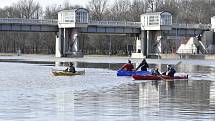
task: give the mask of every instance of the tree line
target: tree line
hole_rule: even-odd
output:
[[[85,6],[89,11],[90,16],[89,20],[106,21],[127,21],[140,22],[140,15],[149,12],[168,11],[173,14],[173,23],[195,23],[210,24],[210,18],[215,15],[215,0],[131,0],[116,0],[112,2],[109,0],[92,0]],[[0,52],[15,52],[19,49],[21,49],[22,53],[48,53],[53,54],[55,51],[55,33],[44,33],[36,32],[38,33],[24,32],[16,32],[0,31]],[[0,18],[15,18],[38,19],[57,19],[57,13],[62,10],[65,10],[84,7],[80,6],[74,5],[68,1],[61,5],[50,5],[45,8],[42,8],[41,4],[35,0],[19,0],[19,1],[3,8],[0,8]],[[135,40],[133,36],[127,35],[90,35],[82,34],[80,40],[83,47],[83,51],[87,54],[111,54],[127,54],[127,45],[133,45],[135,48]]]

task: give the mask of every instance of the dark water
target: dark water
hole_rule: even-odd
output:
[[[52,68],[58,68],[62,69],[64,67],[54,67],[55,63],[49,62],[19,62],[13,61],[13,63],[6,61],[8,62],[0,62],[0,96],[0,121],[144,121],[156,121],[160,120],[171,121],[186,121],[190,120],[201,121],[215,121],[215,67],[211,66],[193,65],[180,65],[176,68],[178,73],[184,73],[189,74],[189,80],[161,81],[135,81],[129,77],[116,77],[116,70],[123,64],[95,63],[75,63],[77,70],[85,70],[86,74],[81,76],[67,77],[54,77],[51,73]],[[160,66],[159,67],[162,72],[165,69],[166,65],[161,65],[151,64],[150,67]],[[58,65],[67,65],[67,63],[58,63]]]

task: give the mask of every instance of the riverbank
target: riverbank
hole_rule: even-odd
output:
[[[33,61],[52,62],[77,62],[96,63],[127,63],[128,58],[129,59],[133,62],[131,63],[140,63],[142,60],[142,58],[131,58],[124,56],[117,56],[99,55],[86,55],[82,58],[68,58],[64,57],[60,58],[55,57],[55,55],[50,55],[32,54],[23,54],[20,56],[18,56],[14,54],[15,55],[0,55],[0,62],[14,62]],[[212,59],[206,59],[208,60],[202,59],[186,59],[174,58],[173,55],[169,55],[169,58],[153,59],[146,59],[149,64],[173,64],[173,65],[179,62],[180,61],[182,61],[182,64],[197,65],[202,65],[215,66],[215,61]]]

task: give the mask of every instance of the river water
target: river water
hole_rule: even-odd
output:
[[[63,69],[62,64],[66,65],[66,63],[38,62],[14,62],[0,62],[0,121],[149,121],[147,120],[154,121],[162,120],[169,121],[185,121],[189,120],[202,121],[215,121],[215,66],[202,62],[201,65],[195,64],[181,64],[176,68],[178,73],[184,73],[189,74],[189,80],[161,81],[135,81],[130,77],[116,77],[116,69],[123,65],[119,63],[87,63],[79,62],[75,63],[77,70],[84,70],[86,71],[85,75],[79,75],[71,77],[56,77],[51,74],[52,68]],[[163,71],[166,65],[162,64],[158,66]],[[157,66],[154,64],[150,64],[151,67]]]

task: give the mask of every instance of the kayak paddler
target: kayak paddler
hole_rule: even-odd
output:
[[[152,70],[152,75],[161,75],[158,69],[158,67],[154,67],[156,68]]]
[[[166,75],[172,77],[174,77],[174,75],[176,72],[176,71],[171,65],[167,65],[167,70],[166,71],[162,73],[162,75]]]
[[[71,63],[70,61],[69,66],[66,70],[65,68],[65,72],[70,72],[75,73],[76,72],[75,67],[74,68],[72,61]]]
[[[124,64],[120,69],[121,70],[132,71],[134,68],[133,63],[132,65],[131,60],[128,60],[128,63]]]
[[[148,64],[144,58],[142,61],[136,69],[136,72],[141,66],[141,71],[147,71],[148,67],[149,68]]]

